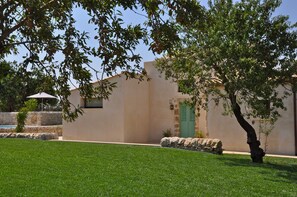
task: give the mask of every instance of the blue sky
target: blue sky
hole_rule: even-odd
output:
[[[296,23],[297,21],[297,0],[283,0],[282,5],[276,10],[275,15],[287,15],[291,18],[288,19],[293,23]],[[153,52],[148,51],[148,47],[144,46],[142,46],[138,49],[140,54],[142,55],[144,63],[146,61],[151,61],[155,59],[155,56],[151,53]],[[207,6],[207,4],[208,0],[204,0],[200,1],[202,5]]]
[[[283,0],[282,5],[276,10],[275,15],[289,15],[290,19],[289,20],[293,23],[297,22],[297,10],[296,12],[297,6],[297,0]],[[135,12],[129,11],[127,11],[123,13],[124,20],[126,24],[135,24],[142,23],[145,19],[145,17],[134,13]],[[137,52],[143,57],[141,65],[143,62],[155,60],[154,59],[158,56],[154,55],[150,50],[149,52],[149,47],[144,45],[145,44],[142,44],[137,47]],[[76,14],[78,18],[82,17],[84,18],[88,16],[83,14],[80,11],[75,13]],[[77,21],[78,27],[83,29],[85,27],[84,24],[79,22],[79,20]],[[208,0],[203,0],[199,2],[202,4],[200,5],[207,6],[207,4]],[[100,61],[94,59],[93,62],[94,65],[100,64]]]
[[[275,15],[287,15],[291,18],[289,19],[292,23],[296,23],[297,21],[297,0],[283,0],[282,5],[276,10]],[[143,59],[143,62],[150,61],[154,60],[156,57],[152,52],[148,50],[148,47],[144,45],[140,45],[137,49],[137,52],[140,53]],[[144,22],[142,21],[146,19],[145,18],[132,12],[127,12],[129,13],[124,14],[124,20],[126,21],[134,24]],[[207,6],[207,4],[208,0],[203,0],[199,2],[202,4],[200,5]]]
[[[275,15],[287,15],[291,18],[288,19],[293,23],[297,23],[297,0],[283,0],[282,5],[276,10]],[[93,29],[94,28],[87,25],[86,24],[87,19],[88,21],[88,16],[81,10],[77,10],[73,13],[77,20],[77,28],[89,32],[91,37],[94,37],[95,33]],[[128,24],[134,24],[143,23],[146,17],[136,14],[132,11],[128,11],[123,13],[125,23]],[[140,44],[137,48],[136,52],[140,54],[143,57],[141,65],[143,62],[150,61],[154,60],[156,57],[150,50],[149,52],[148,46],[143,45],[145,44]],[[17,56],[11,56],[7,59],[11,61],[14,60],[21,60],[22,55],[27,52],[25,50],[21,48],[20,50],[20,54],[16,57]],[[92,66],[99,67],[100,67],[100,60],[97,59],[93,59],[93,61]],[[208,6],[207,5],[208,0],[203,0],[199,2],[204,6]],[[92,41],[90,41],[90,44],[93,45]],[[95,77],[94,80],[96,80]]]

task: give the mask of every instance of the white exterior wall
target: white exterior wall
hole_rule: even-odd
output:
[[[169,103],[170,99],[174,98],[174,92],[177,91],[177,87],[172,83],[169,80],[167,81],[164,80],[164,75],[161,75],[154,66],[153,67],[154,62],[145,62],[145,68],[150,78],[149,85],[149,104],[150,108],[149,117],[150,121],[149,128],[149,138],[150,142],[160,142],[160,140],[163,136],[163,131],[170,128],[173,133],[174,130],[174,111],[170,109]]]
[[[280,111],[281,116],[275,124],[272,133],[269,135],[268,140],[268,150],[267,152],[280,154],[284,154],[295,155],[295,148],[294,127],[294,116],[293,101],[293,97],[292,95],[287,98],[288,99],[283,100],[284,104],[287,109],[286,111]],[[281,88],[278,88],[279,92],[283,92],[283,87],[279,87]],[[264,141],[262,139],[264,139],[264,136],[261,137],[262,144],[264,145]]]
[[[138,142],[145,143],[149,142],[158,143],[163,136],[163,131],[167,129],[171,129],[174,135],[175,118],[174,111],[170,109],[170,102],[174,99],[186,99],[190,96],[178,92],[178,88],[177,84],[165,79],[164,75],[159,72],[154,66],[154,62],[148,62],[144,64],[150,80],[141,82],[135,79],[126,80],[125,76],[119,77],[114,77],[110,79],[113,82],[117,82],[117,88],[114,89],[109,99],[103,101],[103,108],[85,108],[83,116],[79,116],[74,122],[68,123],[64,121],[63,126],[64,134],[64,139],[73,140],[111,141],[124,142]],[[81,101],[78,90],[74,90],[69,98],[71,103],[75,105],[79,105]],[[201,121],[202,126],[206,124],[204,115],[204,123]]]
[[[161,74],[154,66],[155,62],[154,61],[150,62],[145,62],[144,65],[150,79],[149,84],[149,104],[150,108],[149,115],[149,142],[155,143],[159,143],[163,135],[163,131],[167,129],[171,129],[172,133],[174,133],[174,110],[170,110],[170,102],[172,99],[185,98],[189,98],[189,96],[179,93],[177,84],[169,80],[165,80],[164,74]]]
[[[77,118],[74,122],[70,122],[63,121],[63,139],[68,140],[82,140],[99,141],[120,142],[124,142],[124,103],[123,90],[124,92],[123,82],[124,78],[116,76],[110,79],[111,82],[117,82],[117,88],[115,88],[110,96],[109,100],[103,100],[103,108],[85,108],[83,109],[85,113]],[[69,98],[71,103],[73,103],[75,106],[80,105],[81,99],[78,90],[74,90]]]
[[[129,80],[124,80],[124,102],[125,100],[124,107],[124,131],[125,129],[124,140],[126,142],[133,142],[144,143],[148,142],[148,138],[149,116],[149,104],[148,85],[147,81],[138,82],[140,81],[136,79],[131,79]]]
[[[103,108],[88,108],[84,109],[85,113],[73,122],[69,123],[63,121],[63,137],[67,140],[81,140],[100,141],[121,142],[159,143],[163,135],[163,131],[170,128],[173,134],[176,127],[175,123],[179,121],[177,116],[176,103],[173,110],[170,109],[170,102],[174,100],[179,102],[190,97],[179,93],[177,84],[169,80],[165,80],[164,74],[162,74],[154,67],[155,61],[144,63],[150,81],[139,82],[134,79],[126,80],[126,77],[113,77],[109,79],[112,82],[117,82],[117,88],[114,89],[109,99],[103,101]],[[246,133],[237,122],[235,117],[225,116],[222,115],[224,110],[221,104],[217,107],[213,102],[209,104],[209,111],[201,111],[198,120],[198,129],[203,131],[208,137],[222,139],[224,150],[241,151],[249,151],[249,147],[246,143]],[[282,116],[277,122],[273,130],[268,139],[268,153],[295,155],[294,148],[295,143],[294,139],[293,102],[292,96],[284,101],[288,111],[281,112]],[[77,106],[81,101],[78,90],[73,90],[70,98],[70,102]],[[253,125],[257,132],[259,127],[257,121]],[[262,147],[264,147],[264,137],[262,134]]]
[[[207,123],[208,131],[210,138],[217,138],[222,140],[223,145],[223,149],[227,150],[236,151],[245,151],[249,152],[249,147],[247,143],[246,144],[247,139],[245,131],[241,128],[234,115],[232,117],[223,115],[224,109],[220,103],[217,107],[212,101],[209,105],[209,110],[207,114]],[[283,101],[287,109],[286,111],[279,111],[281,116],[275,124],[272,133],[268,137],[268,144],[267,153],[280,154],[285,154],[294,155],[295,153],[294,147],[295,143],[294,138],[294,119],[293,104],[293,100],[292,95]],[[256,131],[258,136],[259,127],[259,123],[256,119],[254,124],[252,124]],[[264,136],[262,133],[261,138],[261,147],[264,148]],[[283,88],[279,88],[280,93]]]

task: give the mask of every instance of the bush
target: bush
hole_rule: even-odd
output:
[[[203,132],[201,131],[196,131],[195,134],[195,138],[205,138],[205,136]]]
[[[27,111],[33,111],[37,109],[38,103],[36,99],[31,99],[27,101],[23,104],[25,104],[25,109],[26,107]]]
[[[163,131],[163,137],[172,137],[172,134],[171,129],[167,129]]]
[[[29,111],[33,111],[37,108],[38,104],[36,99],[31,99],[29,100],[24,103],[25,105],[26,106],[22,107],[17,115],[17,123],[16,132],[18,133],[23,132],[25,124],[26,119]]]

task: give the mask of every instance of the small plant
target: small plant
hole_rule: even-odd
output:
[[[163,137],[171,137],[172,135],[171,129],[167,129],[163,131]]]
[[[203,132],[201,131],[196,131],[195,134],[195,138],[205,138],[205,136]]]
[[[268,148],[268,137],[271,133],[274,127],[274,122],[270,119],[260,119],[259,124],[259,141],[261,137],[261,134],[264,134],[265,138],[264,145],[264,151],[266,152]]]
[[[22,107],[17,115],[17,123],[16,132],[18,133],[23,132],[28,113],[30,111],[34,111],[37,107],[38,106],[37,101],[36,99],[31,99],[29,100],[24,103],[25,105],[26,106]]]

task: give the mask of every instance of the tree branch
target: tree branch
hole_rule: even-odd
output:
[[[10,8],[7,12],[4,12],[4,10],[1,10],[0,13],[1,13],[0,18],[0,22],[1,20],[3,24],[3,20],[9,16],[18,6],[20,4],[16,3],[11,7]]]
[[[30,15],[28,15],[24,18],[17,24],[10,29],[7,30],[1,33],[3,34],[0,36],[0,42],[2,42],[12,33],[18,29],[26,23],[30,17]],[[39,12],[43,12],[45,8],[46,9],[47,8],[55,2],[55,0],[52,0],[48,2],[48,3],[41,7],[40,8]]]
[[[11,4],[16,2],[8,1],[7,2],[3,4],[3,1],[1,2],[2,4],[0,7],[0,11],[1,13],[11,5],[13,5]]]
[[[22,42],[16,42],[3,45],[5,47],[13,45],[17,45],[28,44],[26,43],[30,44],[33,43],[37,43],[39,42],[31,41],[24,41]]]

